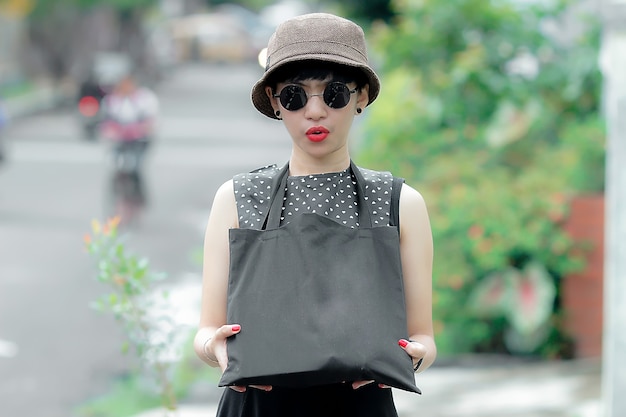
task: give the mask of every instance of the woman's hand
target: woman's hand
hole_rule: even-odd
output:
[[[227,325],[222,326],[217,330],[207,346],[207,350],[212,351],[223,373],[228,365],[228,358],[226,344],[226,339],[240,332],[241,330],[241,326],[237,324]],[[273,386],[265,385],[250,385],[250,387],[266,391],[270,391]],[[247,388],[246,386],[230,386],[230,388],[238,392],[245,392]]]
[[[422,344],[418,342],[414,341],[410,341],[405,339],[400,339],[398,342],[399,346],[402,348],[412,357],[413,361],[414,370],[417,370],[421,362],[425,356],[427,352],[427,348]],[[357,389],[367,385],[376,382],[373,380],[364,380],[360,381],[356,381],[352,382],[352,388]],[[377,384],[381,388],[390,388],[388,385],[382,384]]]
[[[405,350],[413,359],[413,363],[414,371],[417,371],[421,362],[426,355],[428,349],[424,345],[420,343],[415,341],[411,341],[404,339],[400,339],[398,342],[399,346]]]

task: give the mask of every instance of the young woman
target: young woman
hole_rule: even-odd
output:
[[[360,219],[357,193],[355,168],[368,185],[366,194],[376,192],[383,196],[371,209],[373,226],[390,225],[391,174],[357,168],[351,162],[348,140],[353,119],[377,98],[380,87],[379,79],[368,63],[363,30],[353,22],[330,14],[316,13],[290,19],[279,26],[269,42],[266,72],[252,89],[252,104],[264,115],[283,122],[292,140],[292,152],[286,167],[288,174],[284,191],[280,190],[280,227],[307,213],[315,213],[345,227],[358,228]],[[264,186],[282,172],[278,166],[269,166],[250,173],[241,174],[222,185],[216,193],[205,236],[202,306],[199,328],[194,343],[195,351],[204,362],[225,372],[229,359],[226,340],[245,331],[243,324],[227,322],[230,250],[229,233],[235,229],[262,229],[271,203]],[[232,386],[224,390],[217,416],[348,416],[397,416],[390,388],[379,381],[358,380],[310,386],[305,388],[264,385]],[[407,337],[393,340],[400,353],[412,359],[415,371],[421,372],[435,362],[436,352],[432,321],[432,236],[426,206],[419,192],[404,183],[399,196],[399,250],[406,311]]]

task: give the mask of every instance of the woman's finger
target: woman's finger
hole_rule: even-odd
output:
[[[419,342],[413,341],[409,341],[405,339],[399,339],[398,343],[409,355],[415,359],[419,359],[423,358],[426,354],[427,350],[425,346]]]
[[[227,338],[240,332],[241,328],[242,327],[238,324],[227,324],[229,325],[224,325],[219,328],[215,333],[215,337]]]
[[[241,331],[241,326],[238,324],[222,325],[216,332],[211,343],[216,342],[221,342],[215,344],[212,349],[222,371],[226,369],[226,364],[228,363],[228,359],[226,349],[226,338],[233,336]],[[243,390],[238,392],[241,392],[245,391],[245,386]]]
[[[364,381],[356,381],[352,383],[352,388],[356,390],[357,389],[374,382],[373,380],[368,380]]]
[[[424,345],[420,343],[415,341],[411,341],[404,339],[399,339],[398,343],[411,357],[413,361],[414,371],[418,369],[427,353],[427,349]]]

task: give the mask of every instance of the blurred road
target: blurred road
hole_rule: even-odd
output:
[[[6,133],[9,148],[7,165],[0,166],[0,401],[3,417],[67,417],[75,406],[89,398],[106,392],[112,380],[127,368],[127,358],[120,354],[121,333],[113,319],[93,311],[88,304],[108,289],[95,281],[93,263],[83,249],[82,236],[89,231],[91,219],[106,217],[109,171],[108,146],[102,142],[83,142],[76,117],[70,108],[19,119]],[[282,125],[256,113],[249,99],[250,88],[262,71],[254,66],[231,67],[198,65],[180,68],[155,89],[161,101],[161,120],[158,138],[147,159],[145,186],[148,200],[137,227],[130,232],[131,248],[150,258],[154,270],[166,272],[171,282],[189,280],[197,286],[200,266],[192,260],[192,253],[201,247],[204,226],[216,188],[235,173],[272,163],[282,163],[289,158],[289,144]]]

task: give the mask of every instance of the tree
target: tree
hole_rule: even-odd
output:
[[[367,27],[371,22],[380,21],[390,23],[394,17],[394,13],[392,9],[390,0],[369,0],[365,1],[361,0],[345,0],[340,3],[341,7],[347,11],[345,12],[356,20],[365,22]]]
[[[40,0],[35,2],[28,17],[30,41],[31,45],[41,58],[44,64],[44,71],[51,75],[54,79],[59,80],[69,75],[72,69],[77,67],[87,67],[94,49],[94,44],[105,39],[109,40],[108,44],[99,46],[105,49],[128,54],[138,68],[145,66],[146,38],[142,28],[143,19],[148,11],[157,4],[157,0]],[[81,24],[99,12],[113,16],[112,24],[107,27]]]

